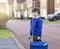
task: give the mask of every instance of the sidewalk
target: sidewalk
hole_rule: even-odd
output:
[[[9,38],[0,38],[0,49],[25,49],[23,46],[17,39],[13,34],[14,33],[10,31],[10,33],[11,37]]]
[[[16,44],[13,38],[6,38],[2,39],[1,37],[0,42],[0,49],[19,49],[19,48]]]

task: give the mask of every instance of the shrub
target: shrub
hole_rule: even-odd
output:
[[[1,13],[0,14],[0,29],[6,28],[5,27],[6,22],[11,18],[7,15],[2,13]]]
[[[29,20],[33,18],[28,16],[23,18],[26,20]]]
[[[45,17],[40,17],[43,19],[45,19]]]

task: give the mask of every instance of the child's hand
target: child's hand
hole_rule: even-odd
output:
[[[30,39],[33,37],[31,36],[27,37]]]
[[[37,37],[37,40],[41,40],[41,37]]]

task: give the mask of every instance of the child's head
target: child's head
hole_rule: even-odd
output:
[[[38,8],[34,8],[32,11],[33,16],[36,17],[40,14],[40,10]]]

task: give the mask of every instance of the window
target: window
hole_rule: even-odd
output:
[[[34,1],[38,1],[36,0],[31,0]]]
[[[42,4],[45,4],[46,2],[46,0],[41,0]]]
[[[39,1],[37,0],[31,0],[34,2]]]
[[[30,3],[29,6],[32,7],[32,3]]]
[[[54,0],[58,3],[60,3],[60,0]]]
[[[21,5],[21,9],[23,9],[24,8],[22,3]]]
[[[60,13],[59,13],[56,15],[60,15]]]

